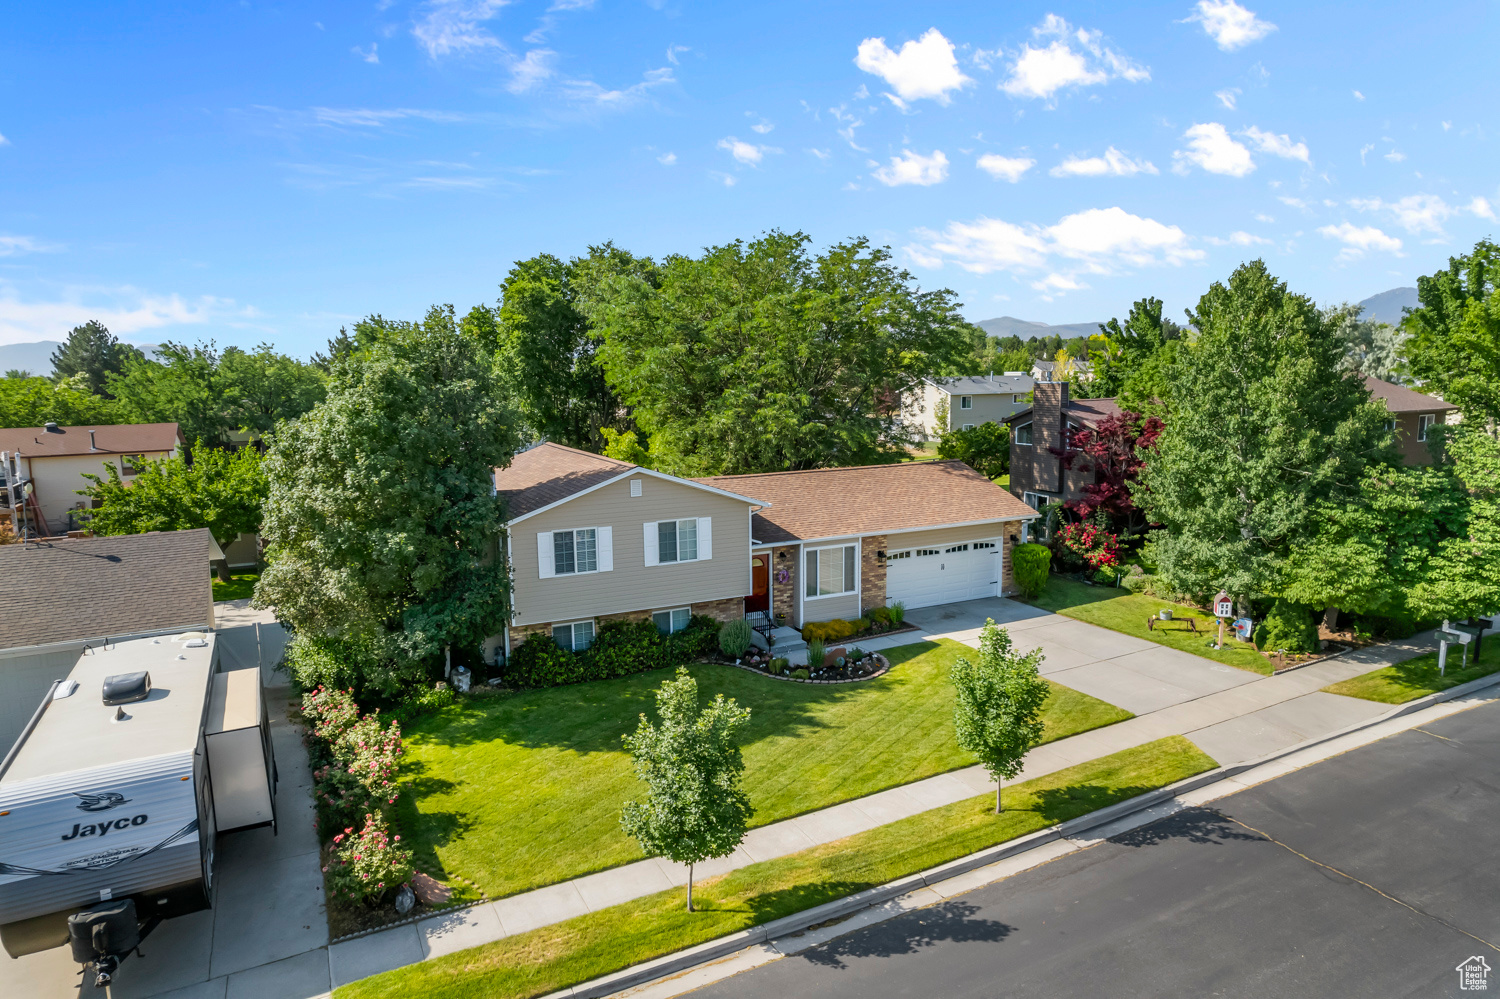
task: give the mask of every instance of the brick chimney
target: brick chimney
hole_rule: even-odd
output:
[[[1065,422],[1062,411],[1069,401],[1069,382],[1036,382],[1033,393],[1033,422],[1032,429],[1035,457],[1035,487],[1040,491],[1061,495],[1063,489],[1063,478],[1061,459],[1052,454],[1050,449],[1063,450],[1065,446]]]

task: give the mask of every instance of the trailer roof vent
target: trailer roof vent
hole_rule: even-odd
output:
[[[105,678],[103,685],[103,704],[110,706],[143,700],[148,697],[151,691],[151,684],[149,672],[141,671],[132,673],[112,675]]]
[[[201,648],[206,647],[208,643],[205,638],[199,637],[190,638],[182,644],[184,648]]]

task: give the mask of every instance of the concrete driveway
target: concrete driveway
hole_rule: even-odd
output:
[[[1016,646],[1025,651],[1040,648],[1045,656],[1041,673],[1054,681],[1141,715],[1261,679],[1259,675],[1023,604],[1006,598],[986,598],[907,611],[906,619],[930,634],[973,643],[988,617],[1007,628]]]
[[[228,834],[218,839],[217,894],[214,909],[162,923],[141,946],[144,957],[131,956],[123,963],[110,993],[113,999],[303,999],[329,991],[328,939],[307,759],[299,731],[287,721],[288,688],[283,677],[269,669],[279,658],[286,635],[269,615],[226,603],[216,605],[216,623],[226,669],[243,668],[263,664],[279,780],[277,800],[279,835],[266,828]],[[0,997],[97,999],[105,994],[83,983],[66,947],[14,960],[0,952]]]

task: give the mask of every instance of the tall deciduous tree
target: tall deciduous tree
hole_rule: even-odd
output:
[[[0,427],[39,427],[50,421],[63,425],[104,425],[124,422],[118,406],[113,400],[90,393],[74,384],[76,377],[60,382],[41,377],[25,376],[0,379]]]
[[[1424,576],[1412,589],[1410,603],[1419,617],[1454,620],[1500,613],[1500,442],[1478,427],[1461,425],[1446,435],[1445,455],[1468,498],[1467,520],[1456,535],[1442,540]]]
[[[632,756],[636,775],[648,788],[645,802],[627,801],[621,815],[622,828],[648,852],[688,865],[687,910],[692,911],[693,865],[705,860],[729,855],[742,842],[753,808],[741,785],[744,767],[736,738],[749,721],[750,710],[719,694],[709,706],[699,709],[696,682],[685,667],[679,667],[675,679],[663,683],[656,693],[658,726],[641,714],[636,732],[621,737],[625,748]]]
[[[993,479],[1009,471],[1010,433],[1008,425],[992,422],[986,422],[967,430],[961,429],[951,430],[941,436],[938,442],[937,455],[938,459],[954,459],[962,461],[985,477]]]
[[[144,358],[142,352],[136,347],[119,342],[104,325],[93,319],[71,330],[66,341],[51,354],[54,377],[60,380],[83,376],[83,387],[92,394],[109,396],[107,385],[109,376],[122,373],[127,362]]]
[[[1493,428],[1500,422],[1500,297],[1494,293],[1500,270],[1500,248],[1488,239],[1480,241],[1469,255],[1450,258],[1447,270],[1417,278],[1420,307],[1407,314],[1402,326],[1413,335],[1406,347],[1411,374],[1422,381],[1425,390],[1432,391],[1460,408],[1465,418]]]
[[[951,677],[955,690],[955,723],[958,746],[976,755],[996,783],[996,814],[1002,812],[1001,787],[1003,779],[1012,779],[1022,771],[1026,754],[1040,741],[1045,726],[1040,713],[1051,688],[1040,675],[1039,668],[1044,658],[1040,648],[1023,654],[1016,651],[1007,630],[997,627],[991,618],[981,631],[978,660],[960,656],[952,666]]]
[[[584,310],[606,339],[600,354],[610,379],[649,439],[658,468],[689,475],[759,472],[867,463],[897,456],[916,442],[917,429],[902,422],[896,401],[923,379],[969,363],[970,332],[951,291],[922,292],[915,288],[910,275],[891,264],[889,252],[857,239],[812,257],[807,235],[773,232],[750,243],[737,242],[707,250],[700,258],[672,257],[662,264],[655,284],[637,275],[613,277]]]
[[[127,483],[115,464],[103,464],[104,475],[84,473],[92,485],[79,492],[100,504],[88,513],[88,527],[97,534],[112,535],[208,528],[221,549],[225,549],[243,533],[258,533],[268,488],[261,455],[251,447],[232,452],[200,445],[194,448],[191,465],[181,455],[140,463],[138,471]],[[222,580],[230,580],[227,563],[220,559],[216,568]]]
[[[517,263],[504,280],[498,318],[498,358],[503,375],[519,403],[528,427],[537,435],[567,445],[599,452],[605,446],[600,429],[629,430],[623,405],[608,382],[598,357],[602,340],[585,315],[584,304],[600,283],[616,275],[628,275],[650,287],[653,281],[653,265],[607,244],[590,248],[589,256],[566,263],[548,253]]]
[[[1275,591],[1283,561],[1293,547],[1318,533],[1317,503],[1356,492],[1364,469],[1373,462],[1396,463],[1383,405],[1373,401],[1359,376],[1342,370],[1343,344],[1308,298],[1290,293],[1258,259],[1235,270],[1227,283],[1214,283],[1190,318],[1199,332],[1196,342],[1179,352],[1166,384],[1169,414],[1157,448],[1148,454],[1136,494],[1143,488],[1147,517],[1165,527],[1154,544],[1161,573],[1178,592],[1207,595],[1222,587],[1238,596]]]
[[[452,308],[434,307],[420,323],[384,322],[368,346],[332,362],[328,398],[299,420],[280,426],[265,464],[270,484],[263,529],[269,564],[256,589],[256,606],[273,607],[299,630],[339,637],[366,637],[410,665],[404,675],[415,678],[450,645],[458,655],[473,655],[504,621],[508,598],[508,575],[494,543],[501,534],[501,502],[493,496],[493,469],[508,464],[516,446],[515,416],[506,405],[489,359],[459,329]]]
[[[1172,320],[1163,318],[1163,301],[1151,296],[1134,302],[1124,322],[1115,317],[1100,325],[1100,334],[1090,339],[1098,343],[1098,348],[1090,353],[1095,359],[1094,378],[1088,390],[1097,397],[1114,397],[1120,394],[1129,378],[1139,370],[1146,361],[1169,341],[1181,338],[1181,328]]]

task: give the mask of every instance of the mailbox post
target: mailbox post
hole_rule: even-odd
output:
[[[1218,632],[1216,649],[1222,649],[1224,644],[1225,621],[1233,617],[1233,601],[1226,591],[1222,590],[1215,596],[1213,604],[1214,614],[1218,621]]]
[[[1469,632],[1454,629],[1448,620],[1444,620],[1441,628],[1436,632],[1439,640],[1439,658],[1440,676],[1445,675],[1446,660],[1449,644],[1460,644],[1463,648],[1463,665],[1467,666],[1467,647],[1473,637]]]

